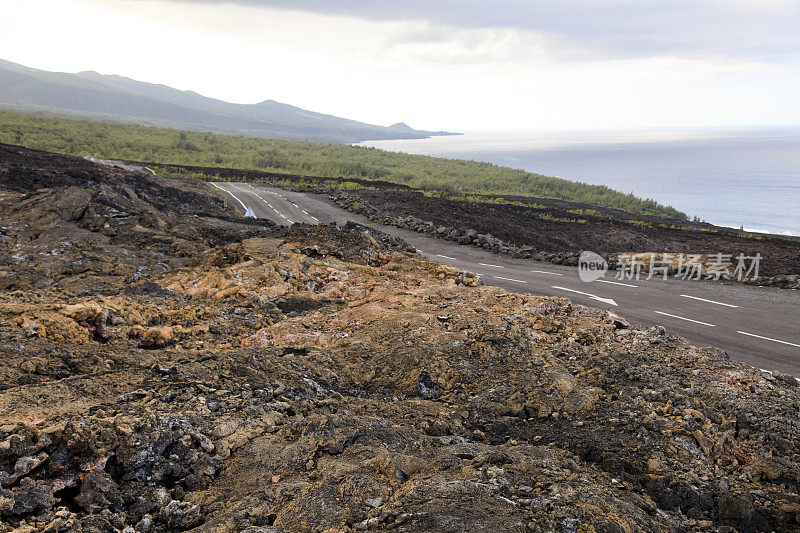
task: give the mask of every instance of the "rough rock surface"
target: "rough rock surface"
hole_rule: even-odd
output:
[[[800,290],[800,239],[796,237],[751,234],[704,223],[688,225],[684,222],[645,216],[635,216],[621,211],[559,201],[522,197],[497,197],[509,203],[469,202],[439,197],[428,197],[413,191],[378,190],[335,191],[330,197],[338,206],[384,224],[403,228],[465,245],[476,246],[495,253],[575,266],[582,250],[596,251],[608,259],[611,269],[620,268],[619,255],[635,253],[644,258],[652,255],[669,261],[673,266],[677,266],[676,254],[695,254],[700,256],[704,272],[709,272],[715,254],[729,254],[734,257],[741,253],[749,257],[759,253],[762,257],[758,279],[744,279],[746,283]],[[733,281],[740,281],[733,272],[734,264],[727,273]]]
[[[567,300],[515,294],[484,286],[472,275],[405,253],[403,244],[353,225],[284,228],[229,217],[201,185],[100,168],[78,159],[6,148],[0,153],[0,397],[0,531],[309,531],[788,531],[800,529],[800,389],[795,379],[735,364],[712,348],[695,348],[661,328],[631,328],[624,318],[573,305]]]

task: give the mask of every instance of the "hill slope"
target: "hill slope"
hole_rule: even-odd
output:
[[[335,142],[356,142],[366,140],[407,138],[421,138],[445,133],[373,125],[307,110],[270,100],[255,104],[235,104],[203,96],[191,91],[182,91],[166,86],[142,82],[120,76],[104,75],[94,72],[83,72],[75,74],[48,72],[0,60],[0,106],[21,109],[35,109],[109,121],[165,126],[187,129],[263,137]]]
[[[512,194],[565,200],[624,210],[631,213],[687,219],[685,214],[649,199],[643,199],[602,186],[585,184],[484,163],[390,152],[367,147],[233,136],[87,121],[69,120],[0,111],[0,142],[83,156],[90,155],[108,159],[121,159],[169,164],[249,169],[323,177],[387,181],[420,189],[457,191],[466,194]]]

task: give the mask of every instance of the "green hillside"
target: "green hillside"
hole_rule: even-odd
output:
[[[405,154],[358,146],[257,138],[57,118],[6,111],[0,111],[0,142],[57,152],[162,163],[252,169],[327,177],[340,177],[384,180],[422,189],[437,189],[468,194],[510,194],[559,199],[620,209],[636,214],[686,219],[686,214],[648,199],[642,199],[601,186],[585,184],[485,163]]]

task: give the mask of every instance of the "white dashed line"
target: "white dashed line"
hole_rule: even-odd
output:
[[[710,300],[694,296],[686,295],[687,294],[682,294],[679,296],[683,297],[701,301],[718,305],[725,306],[733,308],[737,308],[738,306],[736,305]]]
[[[552,275],[562,276],[564,274],[560,273],[552,272],[537,270],[530,270],[530,272],[543,274]]]
[[[594,281],[599,282],[610,284],[613,284],[623,286],[635,288],[639,287],[637,285],[629,284],[618,282],[607,280],[599,279]]]
[[[451,257],[439,254],[436,254],[437,257],[439,257],[450,260],[456,260],[456,259]]]
[[[737,331],[737,333],[761,339],[779,343],[796,347],[800,347],[800,344],[796,344],[791,342],[775,339],[754,334],[742,331]]]
[[[495,268],[503,268],[502,266],[490,264],[480,263],[478,263],[478,265]]]
[[[496,279],[503,280],[513,282],[525,284],[527,283],[526,281],[509,278],[496,276],[493,276],[495,280]]]
[[[699,324],[711,327],[715,327],[715,325],[713,324],[703,322],[683,317],[667,313],[658,311],[655,311],[655,313],[666,316],[682,320]]]

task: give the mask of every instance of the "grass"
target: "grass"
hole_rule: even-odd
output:
[[[463,195],[515,195],[563,200],[619,209],[637,215],[650,215],[688,220],[684,213],[650,199],[643,199],[602,186],[585,184],[480,162],[396,153],[368,147],[258,138],[72,119],[2,110],[0,114],[0,142],[74,155],[155,162],[155,163],[237,168],[320,177],[388,181],[422,190],[441,191]],[[353,182],[352,188],[363,188]]]

